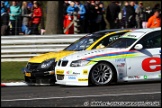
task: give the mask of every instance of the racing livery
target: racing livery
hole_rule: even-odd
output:
[[[83,86],[87,86],[91,84],[96,85],[105,85],[109,84],[113,82],[125,82],[142,81],[146,81],[161,80],[161,28],[150,28],[146,29],[140,29],[129,32],[120,37],[116,40],[107,46],[107,48],[101,49],[97,49],[89,51],[81,51],[77,53],[67,56],[59,60],[55,68],[56,80],[56,84],[67,85]]]
[[[68,55],[76,52],[77,51],[86,50],[97,49],[105,47],[108,44],[116,39],[123,34],[132,30],[133,29],[126,29],[118,31],[120,29],[113,29],[109,30],[105,30],[96,32],[92,34],[88,34],[85,36],[81,38],[64,49],[64,50],[56,52],[51,52],[39,55],[39,56],[32,57],[28,62],[26,66],[23,70],[23,73],[25,78],[25,82],[32,85],[35,84],[39,85],[40,84],[52,84],[52,86],[55,82],[55,73],[54,75],[55,66],[56,62],[61,58]]]

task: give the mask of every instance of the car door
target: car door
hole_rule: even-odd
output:
[[[128,80],[146,80],[161,79],[161,54],[160,56],[161,48],[161,30],[157,31],[155,31],[145,35],[137,44],[141,44],[143,45],[143,49],[135,51],[133,46],[132,50],[131,48],[131,51],[135,52],[134,57],[129,57],[129,55],[128,53],[126,58],[127,68],[127,76]]]

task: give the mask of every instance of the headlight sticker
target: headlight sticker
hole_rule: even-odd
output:
[[[64,70],[56,70],[56,74],[63,75],[64,75]]]

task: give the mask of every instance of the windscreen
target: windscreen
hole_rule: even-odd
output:
[[[76,51],[86,50],[86,48],[87,48],[91,45],[98,39],[101,37],[100,34],[94,34],[96,35],[91,34],[93,35],[88,36],[90,35],[86,36],[85,36],[81,38],[75,42],[70,45],[66,48],[63,50]]]

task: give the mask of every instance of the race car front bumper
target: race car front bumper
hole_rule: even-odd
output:
[[[31,72],[31,71],[25,68],[24,67],[23,71],[25,79],[25,82],[30,83],[34,83],[41,84],[45,83],[46,84],[51,83],[51,80],[54,81],[52,83],[55,83],[56,79],[55,81],[55,77],[54,73],[55,75],[54,71],[44,71],[46,72],[40,71],[35,71]]]
[[[76,67],[56,67],[55,70],[56,82],[55,84],[63,85],[74,86],[88,86],[89,84],[89,74],[91,69],[93,65],[88,65],[90,66]]]

